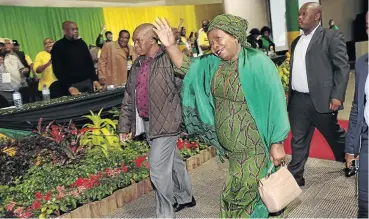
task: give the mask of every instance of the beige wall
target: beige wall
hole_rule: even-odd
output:
[[[268,6],[266,0],[223,0],[225,13],[227,13],[239,16],[244,18],[248,20],[249,24],[249,26],[248,30],[252,30],[250,29],[255,28],[261,29],[264,26],[268,26],[267,11]]]
[[[353,22],[356,17],[356,15],[362,12],[361,4],[363,0],[320,0],[323,8],[323,26],[328,28],[328,23],[330,19],[334,19],[336,23],[340,30],[344,33],[346,41],[350,41],[354,39],[353,32]]]

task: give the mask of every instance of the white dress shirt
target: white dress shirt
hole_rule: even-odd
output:
[[[368,104],[369,100],[369,77],[368,75],[365,85],[365,91],[366,101],[364,109],[364,117],[367,125],[369,126],[369,102]]]
[[[309,35],[302,34],[299,40],[296,45],[293,56],[292,78],[292,89],[298,92],[303,93],[309,93],[309,89],[308,84],[306,68],[306,55],[308,47],[313,36],[316,30],[319,26],[319,24]]]

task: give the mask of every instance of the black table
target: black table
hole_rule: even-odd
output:
[[[15,108],[9,109],[0,109],[0,128],[29,131],[34,130],[37,126],[39,120],[41,117],[44,125],[46,125],[52,121],[54,121],[59,124],[67,123],[71,120],[75,123],[77,127],[81,127],[85,123],[89,122],[89,119],[81,117],[89,114],[89,111],[97,112],[104,108],[101,116],[106,118],[109,114],[108,111],[115,107],[119,107],[122,101],[124,93],[124,88],[119,88],[114,90],[97,93],[85,93],[75,97],[63,97],[51,100],[51,101],[48,105],[43,102],[38,102],[25,105],[23,110],[16,110]]]
[[[276,55],[278,56],[271,57],[272,61],[277,65],[279,66],[280,65],[286,60],[286,55]]]

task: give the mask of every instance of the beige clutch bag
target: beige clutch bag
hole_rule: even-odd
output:
[[[270,213],[275,213],[280,211],[285,208],[285,207],[302,193],[302,191],[294,178],[287,168],[286,164],[282,162],[282,166],[279,170],[272,174],[271,173],[273,166],[269,169],[267,176],[263,178],[259,181],[259,188],[258,188],[261,198],[266,206]]]

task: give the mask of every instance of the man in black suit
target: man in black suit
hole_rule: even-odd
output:
[[[290,84],[289,91],[288,109],[292,135],[291,146],[292,144],[292,160],[288,167],[291,172],[300,186],[305,186],[305,181],[303,176],[304,170],[304,166],[308,157],[311,141],[315,128],[319,130],[325,138],[329,144],[337,161],[344,161],[345,137],[345,131],[338,125],[337,120],[338,110],[342,109],[349,77],[349,68],[347,51],[343,34],[334,30],[324,29],[319,25],[321,18],[321,6],[317,3],[307,3],[300,7],[298,21],[299,27],[304,33],[293,41],[291,47],[292,51]]]
[[[358,192],[358,218],[368,218],[368,135],[369,113],[369,88],[368,65],[368,53],[359,58],[356,62],[355,85],[355,92],[350,115],[349,124],[346,141],[346,157],[347,167],[350,167],[352,159],[359,159]],[[366,15],[366,22],[367,34],[368,32],[368,12]]]

